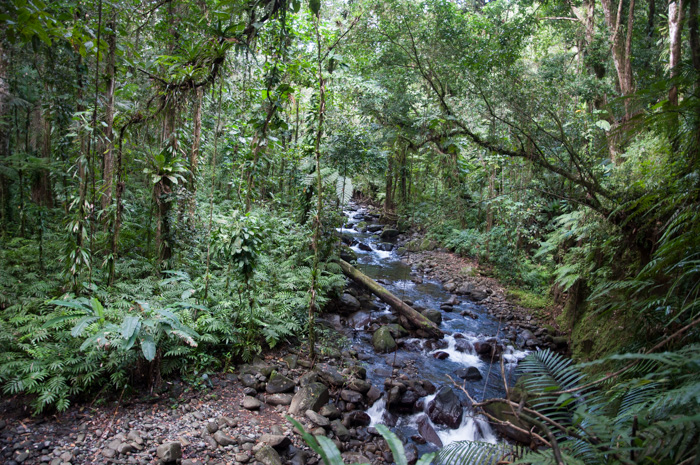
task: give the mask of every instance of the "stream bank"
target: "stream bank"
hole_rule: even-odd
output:
[[[448,378],[458,380],[475,400],[502,396],[501,359],[511,380],[517,363],[533,345],[525,330],[537,335],[540,331],[525,317],[498,317],[501,290],[481,282],[466,288],[464,280],[449,293],[437,278],[454,277],[439,251],[410,253],[398,256],[398,248],[412,238],[383,232],[392,229],[372,222],[374,231],[359,231],[360,218],[373,222],[376,218],[358,207],[347,214],[354,215],[354,226],[340,231],[354,238],[357,266],[417,309],[439,322],[447,337],[438,340],[413,337],[403,329],[398,317],[363,289],[351,285],[332,311],[319,320],[345,334],[344,340],[328,330],[318,358],[312,361],[303,350],[287,347],[267,352],[264,357],[237,367],[234,372],[203,377],[192,374],[187,383],[176,379],[166,383],[160,392],[134,401],[75,406],[63,414],[32,417],[17,404],[24,400],[13,396],[0,405],[0,460],[11,465],[145,464],[164,463],[225,465],[313,465],[319,462],[286,420],[287,413],[300,420],[309,431],[333,438],[347,462],[367,462],[379,465],[393,462],[389,448],[373,426],[380,422],[390,425],[404,439],[410,464],[422,454],[455,441],[468,439],[494,442],[500,440],[483,417],[474,414],[465,395]],[[374,335],[380,331],[395,344],[375,351]]]

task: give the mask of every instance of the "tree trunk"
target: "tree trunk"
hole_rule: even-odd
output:
[[[50,122],[43,113],[41,103],[37,101],[31,113],[31,118],[29,142],[29,151],[37,155],[41,155],[47,165],[50,163],[51,147],[51,126]],[[31,199],[35,204],[49,208],[53,206],[53,202],[49,169],[41,167],[32,174]]]
[[[113,124],[114,120],[115,90],[116,57],[117,27],[117,12],[116,8],[112,7],[111,18],[107,24],[108,34],[106,40],[108,47],[106,67],[106,79],[107,83],[105,95],[106,106],[105,111],[104,147],[103,154],[103,186],[102,208],[105,209],[111,205],[113,192],[114,164],[114,141]]]
[[[672,86],[669,91],[669,103],[674,106],[678,106],[678,89],[676,85],[673,81],[679,74],[679,65],[681,58],[681,36],[683,24],[684,8],[684,0],[671,0],[668,4],[669,49],[669,58],[670,78],[672,82]]]
[[[10,87],[7,79],[8,69],[8,62],[5,57],[5,52],[2,41],[0,41],[0,153],[6,157],[10,155],[10,134],[7,125],[5,124],[6,120],[9,115],[9,108],[7,104],[7,100],[10,94]],[[9,220],[11,210],[10,205],[10,193],[8,180],[0,171],[0,231],[4,229]]]
[[[390,152],[387,157],[388,157],[387,161],[388,163],[386,177],[386,184],[384,211],[387,213],[393,212],[394,208],[393,191],[393,175],[394,167],[393,158],[393,153]]]
[[[194,119],[193,140],[190,156],[190,169],[189,190],[191,195],[189,209],[189,220],[191,225],[194,225],[195,212],[196,206],[197,177],[198,169],[200,144],[201,142],[201,123],[203,92],[203,88],[201,87],[196,90],[196,99]]]
[[[623,1],[619,0],[619,2],[616,6],[612,0],[601,0],[606,23],[611,33],[612,53],[613,61],[617,72],[619,88],[622,96],[626,97],[632,94],[635,90],[631,62],[631,48],[633,29],[635,0],[630,0],[628,8],[628,12],[626,25],[626,35],[623,34],[622,17]],[[625,116],[627,120],[630,118],[630,109],[628,100],[625,100]],[[616,10],[613,8],[617,6]]]
[[[389,305],[399,313],[407,318],[412,324],[432,337],[440,339],[444,337],[444,334],[435,323],[431,321],[380,285],[345,261],[341,259],[339,263],[345,275],[367,288],[381,300]]]

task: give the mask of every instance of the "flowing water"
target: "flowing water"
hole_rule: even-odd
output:
[[[422,339],[407,339],[395,352],[388,354],[378,354],[373,351],[370,332],[364,331],[368,321],[378,319],[392,312],[388,306],[377,300],[378,310],[371,312],[359,312],[348,319],[355,328],[352,335],[355,343],[353,347],[360,353],[366,364],[368,381],[383,390],[385,379],[392,376],[392,368],[413,367],[420,378],[429,380],[437,387],[453,384],[448,375],[466,388],[472,398],[478,401],[504,395],[504,376],[511,383],[517,361],[525,356],[526,352],[516,350],[505,341],[499,339],[500,323],[488,314],[485,308],[467,300],[460,300],[452,312],[442,312],[443,321],[440,327],[446,334],[447,347],[434,349]],[[437,281],[425,280],[421,283],[411,281],[411,268],[402,261],[395,251],[383,251],[378,249],[382,243],[376,234],[359,232],[355,225],[365,218],[366,212],[360,208],[344,212],[348,217],[346,226],[338,230],[354,238],[359,243],[351,247],[358,255],[357,268],[380,283],[400,299],[413,301],[413,305],[436,310],[452,296]],[[461,425],[454,430],[430,422],[444,445],[461,440],[475,440],[496,442],[497,438],[484,418],[474,414],[470,407],[466,407]],[[457,337],[472,342],[496,337],[506,347],[503,355],[505,373],[501,373],[500,361],[491,362],[479,357],[467,344],[461,343],[457,348]],[[396,427],[407,438],[418,434],[417,420],[423,413],[408,415],[399,415]],[[385,422],[387,418],[386,403],[384,396],[366,411],[371,418],[371,425]],[[480,381],[464,382],[454,374],[459,368],[477,367],[483,377]],[[450,356],[442,361],[431,356],[437,350],[445,352]],[[421,453],[435,449],[429,444],[417,446]],[[477,315],[477,319],[459,315],[465,309]],[[468,405],[466,395],[455,387],[454,392]],[[423,405],[427,407],[433,395],[423,399]]]

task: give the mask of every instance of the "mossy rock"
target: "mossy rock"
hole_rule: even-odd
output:
[[[419,251],[430,251],[434,250],[437,246],[436,243],[429,239],[425,239],[420,243],[419,247]]]
[[[384,326],[375,331],[372,338],[372,343],[375,351],[379,353],[385,353],[390,352],[396,349],[397,345],[392,335],[390,329],[386,326]]]
[[[416,252],[420,251],[421,244],[420,240],[416,239],[406,243],[405,248],[410,252]]]

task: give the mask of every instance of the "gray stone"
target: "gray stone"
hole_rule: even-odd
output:
[[[327,404],[322,406],[319,412],[322,416],[326,417],[332,420],[340,418],[341,413],[337,407],[333,404]]]
[[[367,382],[366,380],[358,379],[351,379],[347,384],[347,388],[354,391],[364,394],[368,393],[372,387],[371,383]]]
[[[345,377],[333,366],[326,363],[318,365],[318,376],[325,384],[336,387],[341,386],[345,383]]]
[[[444,446],[443,445],[437,433],[431,424],[427,416],[423,414],[417,421],[418,429],[419,433],[426,441],[431,443],[435,445],[440,448]]]
[[[247,463],[250,459],[250,457],[246,454],[242,453],[238,453],[234,455],[235,460],[240,463]]]
[[[291,445],[291,441],[288,437],[284,435],[274,434],[269,434],[265,433],[260,437],[259,441],[268,445],[272,447],[278,451],[283,451]]]
[[[458,369],[455,373],[459,377],[468,381],[478,381],[484,378],[483,377],[480,372],[478,368],[472,366],[472,367]]]
[[[224,431],[219,430],[214,433],[213,437],[214,439],[219,445],[224,446],[233,445],[238,443],[232,438],[223,432]]]
[[[137,432],[132,430],[132,432],[131,430],[126,438],[136,444],[140,445],[144,444],[144,441],[141,437]]]
[[[305,416],[318,426],[328,426],[330,423],[329,419],[319,413],[312,410],[308,410],[305,412]]]
[[[298,415],[310,409],[316,411],[318,411],[322,406],[328,402],[329,398],[328,388],[322,384],[317,382],[313,382],[303,387],[294,395],[289,409],[289,413]]]
[[[165,463],[171,463],[181,459],[182,455],[181,444],[178,442],[167,442],[157,447],[157,456]]]
[[[261,402],[257,399],[253,397],[247,396],[245,396],[242,401],[241,404],[245,409],[250,410],[259,410],[261,406]]]
[[[218,422],[210,421],[206,423],[206,429],[209,434],[213,434],[217,432],[219,428]]]
[[[371,419],[368,414],[364,412],[359,410],[355,410],[344,415],[342,422],[344,426],[348,427],[348,428],[360,426],[369,426]]]
[[[431,309],[427,309],[422,312],[422,313],[426,318],[433,322],[437,325],[440,325],[442,322],[442,313],[438,310]]]
[[[343,425],[341,421],[336,419],[336,420],[332,421],[330,426],[334,433],[340,440],[344,442],[350,439],[350,433],[348,429]]]
[[[127,443],[121,443],[117,449],[118,454],[127,454],[133,452],[135,449],[131,444]]]
[[[460,400],[451,388],[446,385],[440,388],[435,397],[428,405],[428,414],[433,423],[445,425],[454,429],[460,426],[463,415],[463,409]]]
[[[386,240],[394,238],[399,235],[399,231],[397,229],[387,228],[385,229],[384,229],[380,235],[381,240]]]
[[[361,305],[358,299],[348,293],[345,293],[340,296],[339,303],[342,311],[349,313],[356,311],[360,309]]]
[[[267,384],[266,388],[266,392],[270,394],[275,394],[288,392],[294,389],[295,385],[294,381],[276,372],[273,372]]]
[[[298,360],[298,356],[293,354],[284,357],[283,359],[287,365],[289,369],[295,369],[297,365]]]
[[[65,452],[64,452],[60,455],[60,459],[64,462],[68,462],[72,460],[73,458],[73,456],[71,452],[67,451]]]
[[[293,394],[273,394],[265,397],[265,403],[272,405],[290,405],[293,398]]]
[[[282,465],[282,462],[278,452],[275,449],[268,445],[264,445],[259,451],[255,453],[255,459],[260,462],[264,465]]]
[[[341,398],[347,402],[352,402],[350,403],[358,404],[363,400],[363,396],[359,393],[358,392],[346,389],[343,389],[340,394]]]
[[[391,334],[390,330],[385,325],[374,332],[372,339],[372,343],[375,351],[382,353],[390,352],[396,349],[397,345]]]

